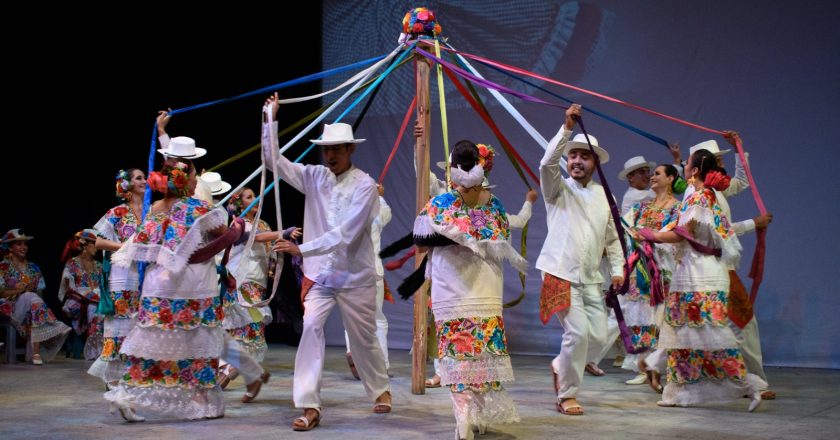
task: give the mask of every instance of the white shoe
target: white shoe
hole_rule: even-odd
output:
[[[474,438],[473,431],[470,424],[456,424],[456,439],[461,440],[473,440]]]
[[[120,407],[113,403],[111,405],[110,411],[113,415],[117,409],[118,410],[123,419],[130,423],[143,422],[145,421],[145,418],[136,414],[136,413],[132,408],[128,407]]]
[[[753,412],[760,404],[762,400],[761,393],[761,391],[754,391],[752,395],[751,396],[751,400],[748,409],[749,412]]]
[[[628,385],[642,385],[646,383],[647,379],[647,375],[642,373],[638,373],[637,376],[632,379],[626,381],[624,382]]]

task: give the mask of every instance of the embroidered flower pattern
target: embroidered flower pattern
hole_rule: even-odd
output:
[[[702,327],[706,325],[717,327],[727,326],[727,295],[725,291],[712,291],[710,292],[670,292],[666,299],[665,321],[671,326],[676,327],[687,325],[691,327]]]
[[[125,242],[136,231],[137,219],[127,205],[123,204],[113,208],[106,213],[107,220],[112,226],[117,237],[116,238],[121,242]]]
[[[510,236],[507,217],[504,208],[499,200],[494,196],[483,206],[472,208],[466,205],[455,190],[435,197],[428,202],[424,210],[418,215],[428,217],[433,225],[443,227],[451,224],[456,226],[460,232],[465,235],[468,240],[489,240],[496,241],[509,240]]]
[[[667,350],[667,374],[669,383],[682,384],[690,384],[697,383],[703,380],[718,380],[729,379],[741,382],[745,380],[747,373],[743,358],[740,349],[709,350],[674,349]]]
[[[154,326],[166,330],[172,330],[176,329],[189,330],[202,326],[207,327],[216,327],[220,325],[224,316],[221,300],[218,296],[208,298],[198,299],[175,299],[152,297],[143,297],[138,316],[138,324],[144,326]]]
[[[649,349],[656,346],[659,335],[659,328],[655,325],[644,325],[642,326],[629,326],[632,344],[635,349]]]
[[[478,358],[485,352],[494,356],[508,356],[503,320],[501,316],[493,316],[488,318],[470,317],[460,318],[452,320],[436,322],[438,340],[438,358],[449,357],[459,360]]]
[[[169,212],[162,212],[149,215],[142,225],[140,231],[133,239],[133,243],[148,245],[160,245],[172,251],[176,249],[196,220],[210,210],[208,203],[197,199],[185,197],[175,203]]]
[[[216,374],[218,367],[218,360],[213,358],[159,361],[127,356],[127,370],[122,380],[131,386],[146,387],[155,386],[196,388],[213,388],[216,384]]]

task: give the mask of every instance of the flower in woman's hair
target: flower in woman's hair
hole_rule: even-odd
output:
[[[477,144],[479,155],[479,164],[484,168],[485,174],[489,173],[492,169],[494,161],[495,153],[495,149],[491,145],[485,144]]]
[[[172,180],[176,188],[180,190],[186,187],[188,183],[188,177],[184,171],[180,169],[175,169],[171,171]]]
[[[166,194],[168,186],[168,179],[165,175],[161,173],[156,171],[152,171],[149,176],[147,180],[150,187],[155,191],[160,192]]]
[[[711,171],[706,174],[704,181],[704,186],[708,187],[713,188],[719,191],[724,191],[730,186],[731,178],[722,173],[718,171]]]

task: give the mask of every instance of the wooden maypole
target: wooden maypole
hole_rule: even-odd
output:
[[[416,169],[416,210],[418,214],[425,206],[429,199],[429,181],[430,143],[429,139],[430,127],[430,91],[429,82],[431,67],[431,62],[424,57],[417,56],[415,60],[417,105],[416,110],[417,123],[422,129],[422,136],[416,138],[416,142],[414,150]],[[412,360],[412,377],[411,390],[413,394],[425,394],[425,388],[429,303],[428,298],[429,282],[428,279],[414,295],[414,324]],[[416,252],[415,261],[415,270],[420,265],[425,253]]]

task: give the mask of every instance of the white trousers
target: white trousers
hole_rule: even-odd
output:
[[[221,355],[221,360],[225,363],[229,364],[237,369],[243,377],[246,384],[250,384],[258,380],[263,372],[263,368],[259,364],[226,330],[224,333],[224,343]]]
[[[571,304],[569,308],[557,314],[564,331],[560,354],[552,360],[551,366],[558,375],[558,399],[575,398],[582,382],[585,365],[588,359],[592,359],[603,350],[604,346],[613,341],[608,341],[607,334],[607,316],[603,293],[600,284],[573,284],[571,286],[570,298]]]
[[[321,408],[320,393],[325,352],[324,324],[333,307],[337,304],[353,351],[354,361],[367,395],[372,401],[390,389],[389,381],[382,350],[376,337],[376,291],[374,286],[345,289],[330,288],[315,284],[305,297],[304,304],[303,330],[296,356],[293,386],[293,400],[297,408]]]
[[[386,370],[390,368],[388,353],[388,345],[387,341],[388,327],[388,322],[383,312],[383,306],[385,290],[384,287],[384,280],[380,279],[376,284],[376,335],[383,353],[385,362]],[[345,340],[348,354],[352,352],[349,336],[347,331],[345,329]]]
[[[614,313],[611,308],[607,310],[608,315],[607,322],[607,342],[600,351],[596,353],[594,357],[589,359],[588,362],[592,362],[597,365],[599,364],[615,345],[620,333],[617,321]],[[618,340],[618,344],[622,344],[624,343]],[[622,353],[623,351],[623,344],[622,346]]]

